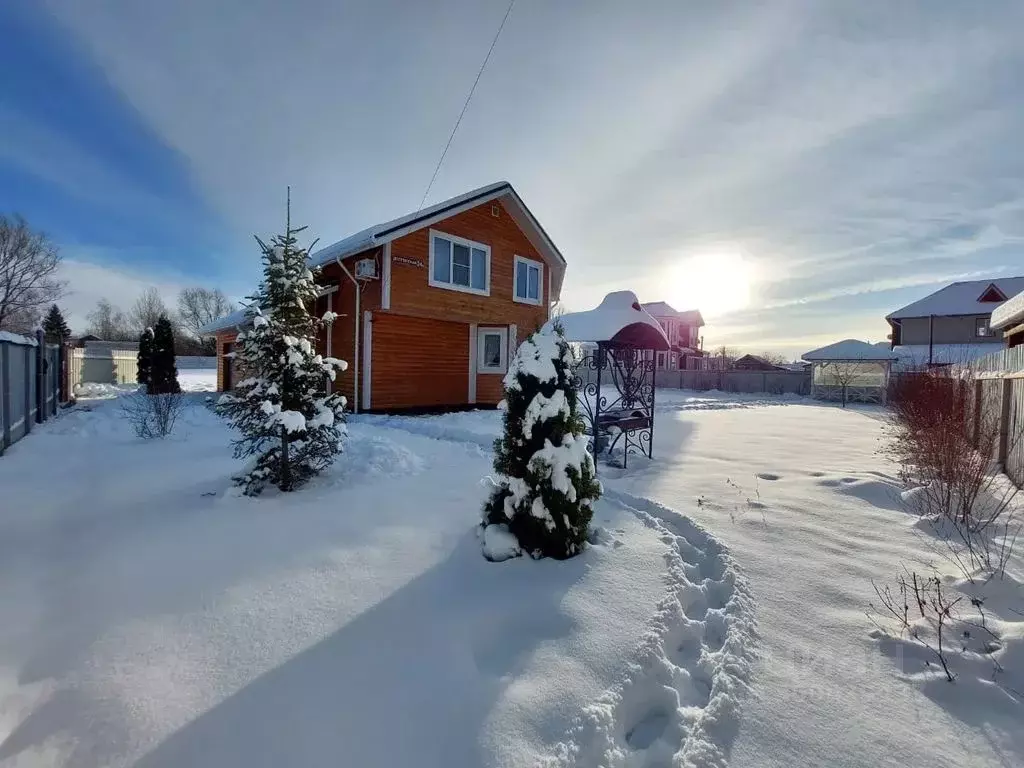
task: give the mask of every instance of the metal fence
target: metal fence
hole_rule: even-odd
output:
[[[84,348],[76,348],[72,350],[69,360],[69,380],[71,388],[84,383],[121,384],[134,384],[137,380],[138,370],[137,361],[138,351],[134,349],[121,349],[104,345],[88,345]],[[216,357],[208,356],[178,356],[175,361],[178,370],[216,368]]]
[[[0,337],[0,454],[31,431],[33,424],[40,423],[55,414],[60,404],[61,375],[61,348],[57,345],[44,344],[40,332],[35,340],[6,334]]]
[[[129,384],[137,381],[137,350],[74,348],[70,358],[70,382],[72,387],[82,383]]]
[[[655,387],[663,389],[683,389],[703,391],[715,390],[733,393],[756,393],[809,395],[811,391],[811,375],[809,371],[747,371],[729,370],[725,371],[709,370],[663,370],[655,370]],[[581,370],[580,374],[584,383],[593,383],[596,379],[596,374],[590,370]]]
[[[656,372],[655,379],[656,386],[662,388],[690,389],[702,391],[715,390],[736,393],[756,393],[809,395],[811,390],[811,377],[809,372],[801,371],[748,371],[730,370],[726,371],[704,370],[661,370]]]

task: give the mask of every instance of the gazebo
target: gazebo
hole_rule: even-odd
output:
[[[574,381],[592,439],[591,446],[595,459],[603,451],[610,454],[622,440],[624,468],[630,453],[641,453],[653,458],[653,447],[655,383],[655,352],[670,349],[670,343],[662,327],[641,305],[633,291],[619,291],[608,294],[596,309],[564,315],[551,321],[560,325],[567,341],[583,345],[574,373]]]
[[[874,403],[885,403],[891,366],[897,358],[887,343],[873,344],[853,339],[847,339],[803,354],[802,359],[812,364],[812,397],[819,399]]]

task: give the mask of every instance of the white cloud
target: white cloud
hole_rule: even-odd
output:
[[[570,260],[563,300],[571,308],[593,307],[607,291],[630,287],[647,300],[689,294],[665,283],[672,266],[729,243],[759,266],[754,310],[734,319],[751,348],[806,338],[794,306],[832,303],[829,322],[840,337],[879,328],[889,295],[951,276],[984,275],[1011,263],[1005,252],[1024,238],[1024,160],[1016,148],[1024,107],[1018,96],[1023,67],[1016,52],[1024,15],[1020,2],[934,3],[900,9],[869,3],[774,2],[747,5],[667,2],[644,3],[642,13],[630,4],[517,4],[438,179],[432,200],[499,178],[510,178]],[[273,231],[281,222],[284,185],[292,183],[295,215],[326,242],[415,207],[505,6],[503,2],[349,4],[320,0],[279,4],[219,3],[215,12],[205,0],[157,4],[114,0],[85,4],[71,0],[47,0],[56,15],[85,43],[109,78],[167,144],[188,159],[202,191],[239,233]]]

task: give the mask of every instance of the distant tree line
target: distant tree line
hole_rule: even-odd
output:
[[[56,302],[66,293],[66,283],[58,278],[61,258],[58,248],[45,233],[33,230],[21,216],[0,214],[0,330],[30,335],[40,324],[51,343],[66,340],[70,335],[70,330]],[[162,315],[170,321],[178,354],[211,356],[215,351],[214,339],[200,336],[199,329],[205,324],[232,311],[232,304],[220,290],[201,287],[184,288],[178,295],[176,313],[167,307],[156,288],[150,288],[139,297],[126,313],[104,297],[88,316],[85,332],[110,341],[137,341],[146,328],[154,328]]]
[[[206,324],[230,312],[234,306],[221,290],[198,287],[190,287],[182,290],[178,295],[177,312],[173,312],[166,305],[156,288],[149,288],[138,298],[126,313],[106,299],[101,299],[94,310],[88,315],[85,332],[109,341],[137,341],[146,328],[155,328],[162,315],[170,321],[178,354],[189,355],[211,355],[215,353],[215,343],[213,337],[203,337],[199,331]]]

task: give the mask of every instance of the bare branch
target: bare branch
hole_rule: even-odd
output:
[[[63,294],[64,283],[56,278],[61,260],[58,249],[43,233],[33,231],[21,216],[9,217],[0,214],[0,330],[28,331],[37,324],[44,308]]]

